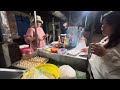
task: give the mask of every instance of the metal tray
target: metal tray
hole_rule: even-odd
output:
[[[25,70],[14,69],[0,68],[0,69],[0,79],[20,79],[22,75],[27,71]]]
[[[25,69],[25,70],[30,68],[26,68],[19,66],[16,65],[19,64],[21,60],[18,61],[12,64],[13,67],[22,68],[20,69]],[[49,60],[47,57],[46,60],[39,64],[44,64],[48,62]],[[45,58],[44,56],[43,58]],[[34,58],[34,57],[33,56],[33,58]],[[30,60],[30,62],[31,62],[31,61]]]

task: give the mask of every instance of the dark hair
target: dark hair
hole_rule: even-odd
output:
[[[107,45],[106,44],[105,48],[111,48],[117,46],[120,42],[120,11],[111,11],[113,12],[109,12],[103,15],[105,16],[102,17],[102,21],[105,20],[109,26],[110,25],[112,28],[112,33],[110,37],[109,36],[109,41]]]

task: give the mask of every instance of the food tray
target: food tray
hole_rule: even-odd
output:
[[[23,69],[28,69],[32,67],[36,66],[40,64],[44,64],[48,62],[49,59],[44,57],[34,56],[36,57],[30,58],[32,59],[22,60],[18,61],[12,64],[12,66]],[[40,58],[38,60],[34,60],[35,58]],[[34,58],[34,59],[33,59],[33,58]]]

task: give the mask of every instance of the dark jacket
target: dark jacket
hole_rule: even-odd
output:
[[[61,29],[61,34],[66,34],[67,32],[67,27],[66,29],[63,25]]]

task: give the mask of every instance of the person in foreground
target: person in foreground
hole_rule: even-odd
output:
[[[35,29],[34,22],[34,18],[31,22],[31,25],[27,32],[25,36],[25,40],[27,44],[30,44],[30,49],[31,47],[32,51],[35,51],[37,46],[37,42],[39,43],[38,44],[39,48],[41,48],[45,46],[46,46],[46,41],[45,40],[48,36],[48,34],[45,34],[43,29],[42,28],[43,21],[42,21],[40,16],[37,15],[36,17],[37,25],[37,31],[38,37],[38,41],[37,41],[36,40]]]
[[[89,48],[92,54],[90,59],[89,60],[90,65],[91,69],[91,70],[93,74],[94,79],[120,79],[120,13],[119,11],[115,11],[113,12],[109,12],[105,14],[104,15],[101,20],[102,20],[102,24],[103,24],[101,28],[102,32],[102,34],[106,37],[104,38],[98,43],[91,43],[89,46]]]

